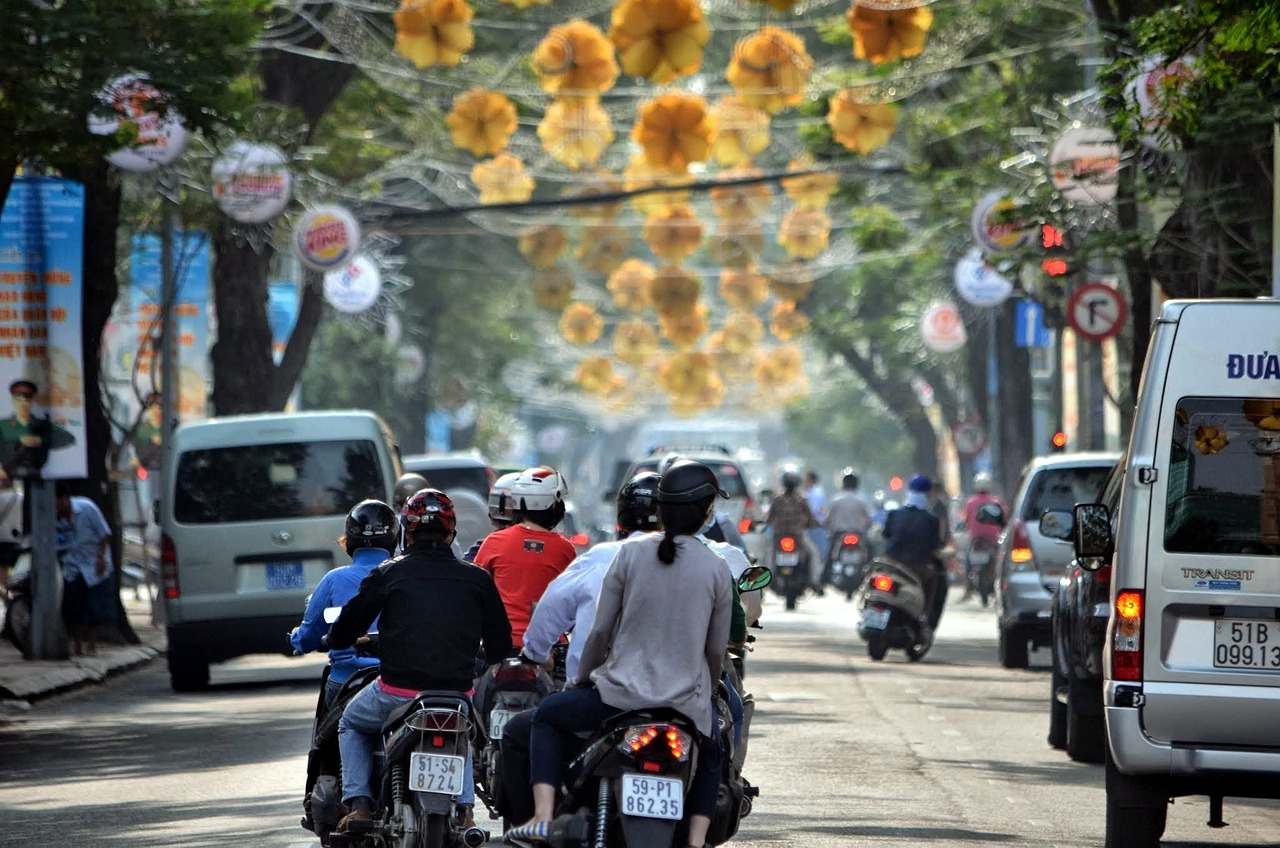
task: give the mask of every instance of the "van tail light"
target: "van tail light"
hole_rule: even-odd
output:
[[[796,551],[796,540],[792,537],[788,536],[784,536],[779,539],[779,549],[784,552],[789,553]]]
[[[166,534],[161,536],[160,543],[160,564],[162,587],[166,599],[176,599],[180,597],[180,590],[176,549],[172,539]]]
[[[1035,566],[1029,535],[1024,522],[1020,518],[1012,524],[1010,542],[1009,559],[1012,571],[1018,572],[1034,570]]]
[[[1137,682],[1142,681],[1142,635],[1144,608],[1144,599],[1142,590],[1126,589],[1117,593],[1115,604],[1115,617],[1112,634],[1112,675],[1115,680]]]
[[[843,545],[853,547],[858,545],[860,541],[860,537],[856,534],[846,534],[843,538]]]
[[[872,588],[878,591],[885,592],[893,592],[895,585],[893,579],[886,575],[880,574],[876,574],[872,580]]]

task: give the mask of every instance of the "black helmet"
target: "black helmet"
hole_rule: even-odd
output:
[[[393,491],[393,507],[397,512],[402,508],[405,501],[416,492],[429,486],[428,482],[422,475],[410,472],[402,475],[397,479]]]
[[[787,469],[782,472],[781,477],[781,482],[785,491],[792,491],[800,485],[801,479],[800,474],[796,471],[792,469]]]
[[[659,488],[661,476],[653,472],[643,472],[636,475],[621,488],[617,497],[617,526],[620,536],[623,532],[656,530],[659,524],[657,511]]]
[[[388,551],[393,551],[397,545],[398,531],[396,512],[388,505],[378,500],[369,499],[356,504],[347,515],[345,525],[346,544],[348,551],[359,548],[378,548]]]
[[[847,471],[843,474],[842,481],[842,488],[849,489],[855,490],[859,487],[860,481],[859,475],[851,471]]]
[[[720,487],[714,471],[705,464],[690,460],[680,460],[671,465],[662,476],[658,489],[658,502],[663,503],[694,503],[717,495],[728,499],[728,493]]]

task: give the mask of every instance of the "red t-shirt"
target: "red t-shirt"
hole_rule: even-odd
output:
[[[511,626],[513,646],[522,647],[524,633],[531,619],[533,607],[540,599],[551,581],[566,569],[576,556],[576,549],[564,536],[556,532],[523,527],[519,524],[488,534],[475,557],[475,563],[492,575],[506,610]]]

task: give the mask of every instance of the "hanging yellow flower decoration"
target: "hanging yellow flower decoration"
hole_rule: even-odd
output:
[[[611,173],[599,170],[572,190],[564,192],[566,197],[594,197],[621,192],[623,188],[622,182]],[[606,223],[616,217],[622,206],[622,200],[613,200],[604,202],[575,204],[568,206],[569,214],[582,221],[592,223]]]
[[[616,359],[626,364],[637,366],[644,365],[660,347],[657,332],[650,324],[640,319],[630,319],[618,323],[615,327],[613,337],[613,352]]]
[[[401,6],[394,16],[396,30],[395,51],[413,62],[416,67],[423,68],[435,65],[456,66],[463,55],[474,46],[474,35],[470,26],[475,12],[465,0],[402,0]]]
[[[613,45],[597,27],[582,19],[575,19],[564,24],[553,27],[532,54],[532,65],[543,89],[552,95],[563,98],[578,97],[594,97],[614,86],[619,72]]]
[[[708,353],[699,351],[683,351],[670,355],[658,369],[658,384],[665,391],[674,396],[689,395],[710,388],[718,380],[713,359]]]
[[[584,228],[577,249],[576,254],[582,266],[591,271],[602,274],[609,274],[619,267],[632,251],[632,234],[628,228],[615,225],[597,225]]]
[[[830,218],[823,212],[815,212],[796,209],[786,214],[780,226],[777,241],[792,258],[814,259],[829,247]]]
[[[561,227],[552,225],[527,228],[518,235],[518,248],[521,253],[533,267],[541,269],[552,268],[568,246],[568,239]]]
[[[764,390],[776,391],[790,383],[802,378],[803,357],[798,347],[792,344],[778,346],[761,354],[758,358],[754,369],[757,384]]]
[[[576,384],[587,394],[600,395],[609,391],[615,378],[612,362],[608,356],[593,356],[583,359],[578,365],[574,378]]]
[[[659,268],[651,284],[651,300],[660,316],[673,315],[693,308],[697,302],[701,291],[701,281],[697,275],[678,266],[670,265]]]
[[[624,187],[626,191],[635,191],[662,186],[678,186],[691,180],[688,174],[673,174],[649,164],[642,152],[632,157],[624,172]],[[653,191],[635,195],[631,199],[632,206],[639,212],[646,215],[662,211],[689,203],[689,191],[677,188],[667,191]]]
[[[723,328],[709,335],[707,342],[707,349],[714,357],[718,373],[736,383],[750,376],[749,371],[753,366],[756,358],[757,348],[750,348],[738,351],[730,351],[727,347],[725,332]]]
[[[809,295],[814,285],[812,271],[807,266],[800,262],[790,262],[779,266],[772,271],[769,276],[769,287],[773,294],[780,299],[794,302],[801,301]]]
[[[707,317],[708,310],[705,304],[697,303],[690,309],[672,313],[660,314],[660,325],[663,336],[679,349],[693,347],[707,332],[709,328]]]
[[[776,303],[772,311],[770,323],[770,331],[777,339],[790,339],[799,334],[803,333],[809,326],[809,319],[804,313],[798,310],[793,302],[785,301]]]
[[[478,157],[496,154],[505,149],[517,125],[517,114],[514,104],[503,94],[479,88],[473,88],[455,98],[452,109],[446,117],[446,125],[450,128],[452,143]]]
[[[651,305],[651,286],[656,274],[654,267],[641,260],[632,258],[626,260],[609,275],[607,287],[613,296],[615,304],[621,308],[633,311],[640,311]]]
[[[887,144],[896,127],[899,106],[891,104],[871,104],[863,102],[856,92],[846,89],[833,96],[830,101],[827,122],[831,129],[835,140],[850,150],[858,153],[867,154]]]
[[[708,252],[715,261],[728,268],[743,269],[750,267],[758,258],[764,248],[764,235],[760,224],[753,220],[743,219],[730,221],[721,221],[718,226],[718,232],[708,240]]]
[[[710,111],[716,127],[716,135],[712,145],[712,157],[717,164],[726,167],[749,164],[753,157],[767,149],[770,143],[770,116],[760,109],[747,105],[738,95],[727,95],[719,99]]]
[[[794,379],[801,376],[804,361],[802,349],[796,344],[777,345],[770,353],[775,365],[787,379]]]
[[[730,354],[741,355],[757,347],[764,336],[764,326],[758,317],[751,312],[735,311],[726,318],[722,330],[723,335],[722,342],[724,350]]]
[[[685,173],[691,163],[706,161],[715,132],[715,126],[703,98],[683,93],[666,93],[641,105],[631,136],[642,148],[646,162],[655,167],[672,173]]]
[[[787,177],[781,180],[782,189],[795,202],[796,207],[808,211],[821,211],[825,209],[830,198],[839,188],[839,175],[829,171]],[[806,171],[815,167],[812,158],[806,155],[791,161],[788,165],[788,171]]]
[[[534,278],[533,287],[533,298],[536,305],[552,311],[559,311],[565,308],[571,299],[575,284],[574,276],[566,269],[559,267],[538,271]]]
[[[702,241],[704,226],[690,207],[684,206],[651,215],[646,219],[643,230],[643,238],[656,257],[676,264],[696,251]]]
[[[523,161],[508,153],[501,153],[493,158],[477,163],[472,169],[470,177],[479,190],[480,203],[487,204],[528,201],[532,194],[536,182],[525,172]]]
[[[554,102],[546,111],[537,128],[537,134],[550,157],[573,171],[596,164],[615,137],[609,117],[595,97]]]
[[[703,19],[703,13],[698,0],[621,0],[613,7],[609,36],[617,50],[622,70],[630,75],[644,77],[656,83],[669,82],[679,76],[697,71],[701,63],[704,47],[710,36],[710,31]]]
[[[718,374],[712,373],[704,386],[693,392],[672,395],[668,402],[668,409],[674,415],[686,417],[693,416],[720,405],[724,401],[725,391],[723,381]]]
[[[766,26],[739,41],[725,76],[746,105],[759,108],[771,116],[803,101],[805,87],[813,68],[813,61],[799,36],[778,27]]]
[[[772,200],[772,190],[766,181],[729,185],[721,185],[709,191],[714,214],[723,220],[758,220],[768,209]],[[753,168],[736,168],[721,173],[720,178],[724,181],[739,179],[748,179],[762,176],[760,170]]]
[[[501,2],[511,5],[518,10],[523,11],[535,5],[550,5],[551,0],[501,0]]]
[[[756,308],[768,298],[768,279],[751,268],[740,270],[724,268],[720,275],[719,292],[723,300],[734,309],[749,310]]]
[[[861,5],[856,0],[847,12],[848,26],[854,37],[854,56],[878,64],[918,56],[924,49],[928,32],[933,21],[933,15],[927,6],[921,5],[911,8],[892,10],[876,9]]]
[[[567,306],[561,316],[558,326],[563,337],[572,344],[584,345],[597,341],[603,332],[604,320],[594,307],[584,302],[576,302]]]

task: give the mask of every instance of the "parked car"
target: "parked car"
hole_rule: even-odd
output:
[[[1111,558],[1109,554],[1098,562],[1073,557],[1054,594],[1052,609],[1052,650],[1049,743],[1054,748],[1064,749],[1074,761],[1103,763],[1106,743],[1102,701],[1103,653],[1110,610]],[[1108,507],[1114,524],[1124,479],[1125,463],[1122,459],[1116,463],[1103,486],[1100,502]],[[1073,537],[1073,513],[1068,511],[1049,511],[1041,517],[1041,533],[1070,541]]]
[[[1007,668],[1026,668],[1029,661],[1029,650],[1050,645],[1052,636],[1051,617],[1052,594],[1072,558],[1072,546],[1069,540],[1045,536],[1040,530],[1041,516],[1047,511],[1070,511],[1075,504],[1095,501],[1109,472],[1118,458],[1118,453],[1084,452],[1046,456],[1035,459],[1026,466],[1010,510],[1010,521],[1000,538],[996,562],[995,595],[1000,663]]]

